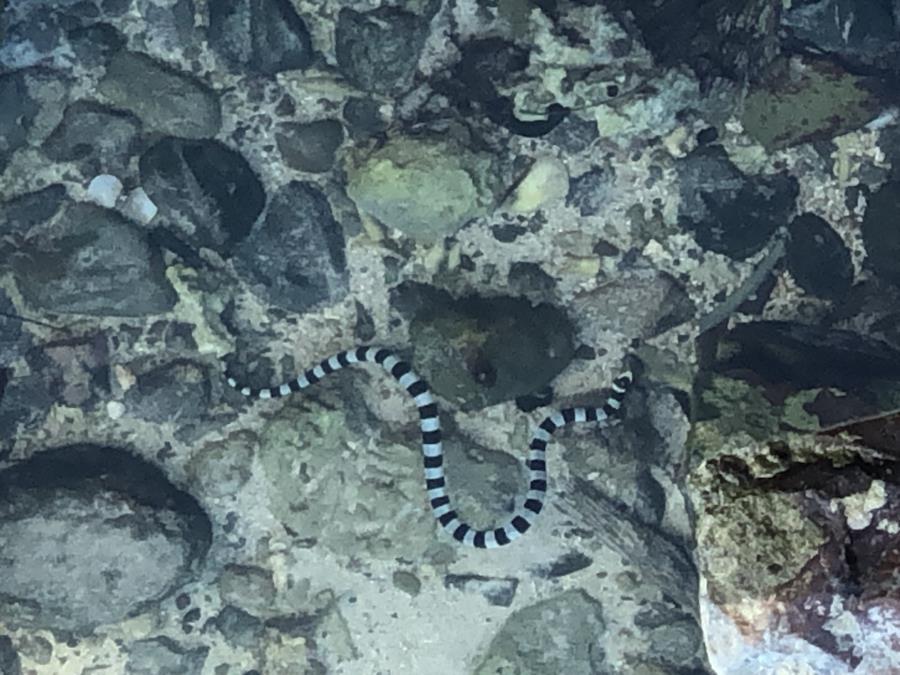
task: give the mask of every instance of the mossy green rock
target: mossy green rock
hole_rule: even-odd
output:
[[[415,363],[436,392],[464,410],[476,410],[534,392],[545,386],[568,365],[574,354],[573,341],[574,330],[565,314],[557,308],[547,305],[532,306],[527,300],[516,298],[486,298],[470,297],[459,300],[449,300],[442,305],[430,304],[414,316],[410,326],[411,343],[415,346]]]
[[[735,603],[748,598],[765,598],[777,588],[795,578],[827,539],[824,531],[802,512],[796,496],[772,492],[741,497],[730,501],[721,500],[718,504],[707,504],[704,515],[699,519],[697,539],[710,587],[710,594],[723,604]]]
[[[360,210],[374,217],[384,224],[424,243],[431,243],[455,232],[472,219],[486,214],[495,202],[495,167],[490,156],[474,153],[451,141],[431,138],[399,138],[388,143],[374,152],[357,165],[348,169],[348,194]]]
[[[751,89],[747,96],[741,121],[746,132],[769,151],[815,140],[828,139],[861,127],[878,114],[882,106],[869,87],[869,80],[851,74],[830,63],[810,62],[795,70],[782,62],[777,65],[771,76],[764,78],[761,86]]]
[[[772,405],[766,397],[763,389],[741,380],[714,375],[699,393],[699,402],[702,406],[704,421],[699,423],[714,426],[720,434],[726,436],[742,432],[757,440],[763,440],[777,433],[782,412],[779,406]],[[716,447],[711,447],[709,451],[716,452]]]

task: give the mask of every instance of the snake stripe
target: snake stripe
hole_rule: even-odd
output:
[[[246,397],[253,399],[268,399],[282,397],[309,387],[328,375],[356,363],[374,363],[379,365],[399,383],[414,400],[418,411],[426,495],[434,516],[443,529],[455,540],[466,546],[491,549],[506,545],[516,540],[531,528],[543,508],[547,489],[546,446],[551,437],[558,429],[574,423],[593,422],[604,425],[609,418],[618,414],[625,395],[633,380],[633,374],[628,370],[613,381],[609,396],[601,407],[571,407],[552,413],[537,426],[529,444],[526,465],[528,472],[528,489],[521,504],[503,525],[494,529],[478,530],[463,521],[452,504],[445,480],[441,431],[438,408],[425,381],[417,375],[410,365],[383,347],[362,346],[332,356],[290,381],[275,387],[255,389],[242,385],[226,373],[226,382]]]

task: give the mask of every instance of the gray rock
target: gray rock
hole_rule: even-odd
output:
[[[37,191],[20,195],[8,201],[0,203],[0,234],[12,235],[22,237],[28,235],[31,228],[52,218],[63,204],[67,192],[62,184],[54,184]]]
[[[7,624],[88,634],[96,625],[115,622],[137,613],[190,579],[212,540],[209,520],[192,497],[175,489],[155,466],[117,449],[82,445],[46,450],[0,473],[0,605]]]
[[[230,255],[235,244],[245,239],[265,205],[266,195],[259,179],[241,154],[214,140],[188,140],[168,136],[150,147],[141,157],[139,162],[141,185],[158,209],[154,223],[188,242],[193,248],[208,247],[225,256]]]
[[[224,602],[233,605],[239,606],[254,614],[258,614],[270,612],[276,599],[277,592],[271,571],[258,567],[243,565],[231,564],[226,566],[218,582],[219,591]]]
[[[222,634],[229,644],[244,649],[253,649],[258,647],[265,631],[262,620],[232,605],[226,605],[213,621],[214,625]]]
[[[270,302],[295,311],[303,311],[319,303],[336,297],[346,292],[347,280],[344,237],[340,226],[334,219],[329,202],[323,193],[313,184],[294,181],[281,188],[273,197],[264,219],[235,250],[234,263],[236,270],[245,277],[253,290]]]
[[[786,251],[786,262],[793,278],[804,290],[818,297],[836,299],[842,297],[850,288],[853,282],[854,272],[850,251],[840,236],[823,218],[811,213],[804,213],[794,219],[789,227],[790,237]]]
[[[289,123],[281,125],[276,133],[276,142],[284,160],[287,165],[305,172],[318,173],[329,171],[333,167],[336,151],[343,141],[344,137],[343,127],[337,120],[319,120],[308,123]]]
[[[138,417],[155,422],[192,422],[203,416],[208,410],[211,398],[209,376],[205,370],[189,362],[180,361],[160,367],[138,376],[136,386],[130,389],[125,396],[126,405]]]
[[[894,180],[883,185],[868,198],[868,203],[861,227],[863,240],[867,253],[866,263],[880,278],[900,287],[900,230],[897,226],[897,215],[900,211],[900,181]]]
[[[137,641],[130,646],[128,650],[129,655],[125,670],[126,675],[201,675],[209,649],[205,646],[192,649],[183,648],[167,637],[158,637],[153,639]]]
[[[566,576],[591,566],[594,562],[591,557],[578,551],[565,553],[557,559],[551,562],[539,570],[539,575],[553,578]]]
[[[514,578],[493,578],[480,575],[465,575],[447,574],[444,579],[445,588],[480,594],[490,605],[508,607],[512,604],[518,584],[518,580]]]
[[[421,580],[413,573],[402,570],[397,570],[392,575],[392,580],[394,587],[404,592],[413,597],[419,595],[422,585]]]
[[[310,65],[313,55],[310,35],[305,23],[288,0],[218,0],[209,5],[209,23],[208,36],[210,45],[230,66],[270,75],[287,70],[304,69]]]
[[[576,208],[582,216],[594,216],[602,213],[610,201],[615,184],[615,175],[612,170],[599,167],[594,167],[586,172],[570,180],[570,188],[566,199],[566,203]]]
[[[10,155],[26,143],[28,133],[34,121],[40,110],[40,105],[29,93],[26,80],[27,71],[17,71],[12,73],[0,74],[0,170],[3,170]]]
[[[16,309],[8,295],[0,288],[0,370],[24,352],[31,343],[30,335],[22,330],[22,323],[17,317]]]
[[[387,130],[388,124],[381,115],[378,103],[370,98],[361,98],[355,97],[347,100],[343,109],[343,116],[348,126],[349,133],[353,138],[361,140]]]
[[[16,437],[20,432],[33,431],[43,422],[55,401],[44,386],[44,382],[39,374],[22,375],[14,373],[15,377],[3,388],[0,398],[0,457],[6,456],[12,449]]]
[[[394,8],[381,8],[364,14],[345,7],[340,12],[335,32],[335,52],[339,70],[352,84],[363,90],[388,96],[397,94],[411,87],[419,56],[428,33],[428,21],[414,14]]]
[[[115,17],[114,2],[99,3],[83,0],[28,0],[8,3],[0,14],[0,33],[3,37],[0,47],[0,65],[13,69],[40,64],[68,70],[73,69],[71,54],[66,48],[68,42],[79,61],[79,65],[98,65],[108,52],[108,47],[116,43],[122,44],[125,39],[108,23],[103,23],[102,19]],[[93,51],[86,50],[88,36],[98,39],[93,44]],[[100,26],[99,30],[94,30],[94,26]]]
[[[110,60],[106,74],[98,84],[98,90],[112,105],[132,112],[140,118],[147,128],[166,134],[188,138],[201,138],[215,136],[221,125],[221,111],[218,96],[212,89],[189,74],[175,70],[143,54],[132,52],[120,52]]]
[[[11,639],[5,635],[0,636],[0,675],[21,675],[21,661],[17,652],[14,648]]]
[[[796,178],[785,173],[768,176],[744,176],[719,147],[703,147],[677,162],[676,166],[680,181],[681,204],[678,220],[681,227],[692,232],[701,248],[742,260],[762,250],[778,227],[787,225],[799,190]]]
[[[553,298],[556,287],[556,280],[548,274],[537,263],[523,262],[515,262],[510,265],[507,279],[507,283],[512,294],[519,296],[523,296],[536,301],[547,300]]]
[[[35,513],[1,511],[0,538],[4,550],[2,591],[5,598],[4,613],[13,622],[37,627],[70,630],[88,630],[97,624],[119,620],[146,600],[159,596],[173,582],[172,573],[185,561],[184,553],[164,536],[161,522],[155,522],[151,513],[127,507],[108,493],[94,494],[91,499],[72,497],[61,492],[39,494],[36,503],[22,498],[20,508],[29,506]],[[151,530],[141,534],[142,527]]]
[[[42,387],[57,403],[86,410],[94,408],[101,400],[107,400],[109,396],[109,342],[103,333],[76,337],[70,337],[43,342],[38,349],[31,350],[25,355],[31,373],[40,376]]]
[[[105,65],[110,57],[123,48],[127,42],[127,38],[113,26],[107,23],[99,22],[90,25],[69,30],[67,34],[70,46],[81,64],[87,67]]]
[[[553,675],[564,672],[568,675],[594,675],[611,671],[605,660],[605,655],[598,642],[598,637],[604,633],[605,623],[600,603],[583,591],[572,590],[517,611],[508,618],[487,649],[487,656],[474,670],[475,675],[486,675],[502,672],[525,672],[535,675]]]
[[[780,15],[781,23],[789,32],[793,38],[816,50],[838,56],[842,62],[847,62],[859,68],[875,68],[889,70],[897,73],[900,69],[900,43],[896,29],[897,21],[900,17],[900,4],[888,2],[871,2],[867,0],[816,0],[797,4],[785,9]]]
[[[44,12],[31,12],[19,17],[11,16],[12,12],[8,9],[0,14],[0,34],[4,35],[0,48],[0,65],[13,69],[30,67],[48,59],[61,44],[63,39],[63,30],[55,13],[49,12],[45,8]]]
[[[653,602],[635,616],[635,626],[641,629],[649,644],[648,655],[653,655],[656,660],[662,660],[674,667],[692,662],[695,655],[702,651],[703,636],[702,631],[695,618],[682,610],[671,606],[664,602]]]
[[[774,55],[780,52],[780,36],[777,23],[780,12],[773,12],[770,0],[751,0],[723,5],[714,11],[701,11],[701,4],[695,0],[685,4],[678,0],[626,2],[616,1],[612,6],[628,9],[632,14],[627,25],[641,31],[633,37],[636,44],[642,44],[653,54],[655,62],[666,68],[674,68],[684,63],[694,69],[698,76],[710,79],[721,75],[740,82],[763,71]],[[613,41],[610,48],[618,48],[621,41]]]
[[[194,18],[196,9],[194,0],[177,0],[161,3],[151,0],[137,0],[136,9],[144,21],[145,27],[142,41],[162,53],[177,49],[184,50],[187,55],[194,55],[201,33],[195,29]]]
[[[8,382],[0,388],[0,457],[11,448],[18,435],[32,432],[40,426],[55,403],[87,410],[94,409],[101,400],[109,400],[109,359],[106,337],[102,334],[44,342],[38,347],[33,347],[29,332],[16,330],[22,323],[15,319],[0,319],[0,327],[4,324],[8,342],[0,346],[10,357],[22,356],[27,364],[28,371],[13,370]]]
[[[569,114],[553,129],[546,136],[547,141],[559,147],[567,153],[578,154],[588,147],[599,137],[596,122],[584,120],[573,114]]]
[[[86,101],[76,101],[67,108],[61,122],[43,144],[43,151],[51,160],[76,162],[88,176],[106,172],[121,176],[126,171],[131,155],[136,148],[136,141],[141,128],[140,120],[131,114]]]
[[[165,276],[162,260],[149,246],[144,233],[116,213],[86,204],[74,204],[62,216],[51,239],[30,240],[12,262],[15,281],[24,298],[33,306],[55,312],[121,316],[139,316],[167,311],[175,305],[176,296]]]
[[[547,303],[534,306],[526,299],[508,297],[486,298],[470,296],[457,300],[442,292],[418,285],[404,284],[394,293],[394,305],[402,309],[405,304],[411,308],[410,337],[414,350],[416,367],[436,392],[464,410],[476,410],[537,391],[546,385],[569,364],[574,354],[573,340],[574,330],[565,314]]]
[[[131,5],[131,0],[100,0],[99,4],[105,16],[119,16],[127,12]]]
[[[867,406],[874,406],[858,415],[860,418],[880,412],[876,402],[880,398],[874,392],[887,382],[900,382],[900,351],[881,341],[852,330],[835,329],[798,322],[773,320],[739,323],[719,339],[721,359],[715,366],[725,372],[750,372],[760,382],[777,383],[786,396],[788,389],[799,390],[820,387],[831,387],[846,392],[868,391],[862,398],[868,399]],[[804,407],[811,413],[816,408],[811,404]]]

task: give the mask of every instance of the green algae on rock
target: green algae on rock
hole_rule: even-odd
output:
[[[766,597],[778,587],[793,580],[824,543],[826,538],[822,528],[802,512],[802,501],[790,494],[770,492],[743,496],[717,504],[708,504],[698,523],[697,539],[711,596],[723,605],[738,602],[747,597],[757,599]]]
[[[863,126],[880,112],[882,105],[871,89],[871,80],[851,74],[830,63],[809,61],[796,68],[793,64],[777,63],[773,75],[761,80],[765,85],[752,88],[747,96],[741,120],[746,133],[770,151],[788,147],[815,140],[829,139]]]
[[[487,214],[496,201],[494,162],[489,156],[475,153],[452,141],[433,138],[404,138],[390,141],[367,157],[360,164],[348,168],[347,193],[360,210],[373,216],[383,223],[423,243],[432,243],[455,232],[472,219]]]

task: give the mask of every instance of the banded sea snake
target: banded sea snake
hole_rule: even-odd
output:
[[[254,389],[240,384],[226,372],[227,383],[246,397],[253,399],[278,398],[311,386],[326,376],[352,364],[365,362],[378,364],[394,378],[413,399],[418,409],[426,492],[434,516],[440,525],[457,541],[467,546],[479,548],[495,548],[506,545],[517,539],[532,526],[543,507],[547,484],[545,451],[550,437],[559,428],[575,422],[595,422],[602,425],[619,411],[625,394],[633,379],[631,370],[625,371],[612,382],[610,396],[601,407],[571,407],[555,412],[543,420],[533,432],[526,466],[529,472],[528,487],[524,502],[503,525],[494,529],[478,530],[465,523],[453,508],[445,481],[440,423],[437,405],[426,382],[413,371],[410,365],[385,348],[363,345],[353,350],[343,351],[322,361],[296,378],[277,387]]]

